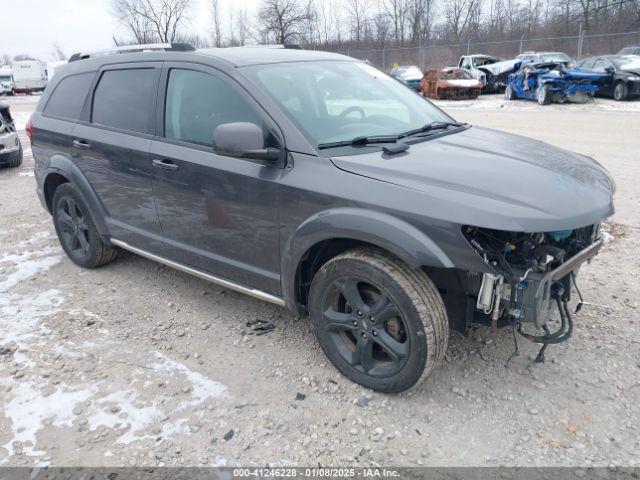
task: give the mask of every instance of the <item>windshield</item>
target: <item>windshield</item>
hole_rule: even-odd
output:
[[[323,61],[262,65],[245,68],[245,73],[256,81],[283,109],[286,114],[306,133],[310,140],[318,144],[346,140],[361,136],[396,135],[435,122],[451,122],[451,118],[428,101],[386,74],[364,63],[347,61]]]
[[[571,63],[571,58],[567,55],[563,53],[548,53],[546,54],[540,54],[540,60],[543,62],[556,62]]]
[[[12,76],[0,75],[0,82],[8,82],[12,81]]]

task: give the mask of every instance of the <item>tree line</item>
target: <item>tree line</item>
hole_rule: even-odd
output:
[[[199,46],[218,46],[241,45],[248,43],[297,43],[310,48],[375,48],[415,46],[419,45],[493,41],[502,39],[539,36],[546,37],[574,34],[580,30],[589,34],[632,31],[640,28],[640,0],[260,0],[255,17],[251,18],[247,11],[229,4],[221,4],[220,0],[209,0],[211,21],[208,35],[189,31],[189,18],[193,0],[112,0],[113,13],[127,29],[132,40],[138,43],[167,42],[189,39]]]
[[[457,44],[488,44],[502,40],[573,36],[581,32],[588,35],[635,31],[640,30],[640,0],[259,0],[255,14],[234,5],[231,0],[208,0],[209,19],[207,32],[195,32],[191,26],[195,7],[195,0],[111,0],[111,12],[123,27],[124,35],[113,40],[118,45],[149,43],[187,42],[197,47],[220,47],[244,45],[248,43],[273,44],[296,43],[308,48],[350,52],[365,50],[420,47]],[[618,42],[639,43],[640,36],[619,37]],[[65,54],[54,44],[53,57],[62,58]]]

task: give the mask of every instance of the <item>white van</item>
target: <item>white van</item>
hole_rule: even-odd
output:
[[[15,87],[14,82],[12,69],[8,68],[0,68],[0,95],[13,95]]]
[[[36,60],[30,60],[26,61],[12,62],[12,67],[16,93],[30,93],[39,91],[43,91],[47,83],[48,79],[46,63]]]

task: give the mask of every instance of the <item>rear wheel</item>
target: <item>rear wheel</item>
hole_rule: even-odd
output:
[[[614,87],[613,94],[613,98],[617,101],[623,101],[627,99],[628,95],[628,89],[627,85],[623,82],[619,80]]]
[[[434,284],[422,271],[412,269],[400,261],[375,249],[364,248],[350,251],[335,257],[322,266],[313,279],[309,299],[309,308],[315,334],[326,355],[342,374],[365,387],[384,392],[400,392],[408,389],[425,379],[442,359],[448,343],[448,322],[442,300]]]
[[[539,88],[537,98],[539,104],[542,105],[549,105],[552,101],[552,93],[548,85],[543,85]]]
[[[55,228],[61,245],[73,262],[85,268],[91,268],[103,265],[116,259],[117,251],[114,247],[104,244],[96,228],[88,207],[78,189],[70,183],[64,183],[56,189],[52,203],[52,211]]]

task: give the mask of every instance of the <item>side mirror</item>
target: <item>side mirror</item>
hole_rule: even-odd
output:
[[[213,132],[213,139],[214,151],[221,155],[248,159],[263,160],[272,162],[281,158],[281,151],[276,148],[265,148],[264,143],[264,134],[262,128],[253,123],[245,122],[235,122],[218,125]]]
[[[615,68],[611,66],[607,66],[609,67],[605,68],[605,72],[607,72],[609,74],[615,74]]]

